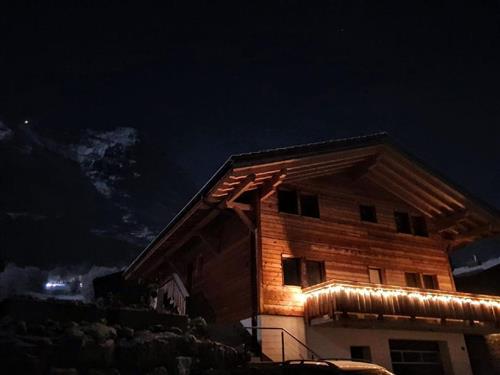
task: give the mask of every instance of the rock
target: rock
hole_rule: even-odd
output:
[[[73,321],[68,321],[63,324],[63,328],[79,328],[79,324],[77,322]]]
[[[118,336],[120,337],[129,338],[127,339],[133,338],[134,334],[134,329],[127,327],[123,327],[118,330]]]
[[[79,341],[83,338],[84,334],[84,332],[77,326],[72,326],[65,329],[64,334],[68,340],[75,341]]]
[[[32,335],[39,336],[49,336],[49,332],[45,326],[41,324],[31,324],[29,325],[28,326],[28,333]]]
[[[170,327],[166,329],[166,331],[170,332],[180,335],[184,334],[183,333],[183,331],[178,327]]]
[[[136,369],[140,371],[162,366],[174,365],[176,356],[182,353],[180,348],[182,347],[183,337],[169,332],[154,333],[149,331],[137,331],[132,339],[120,338],[117,343],[116,356],[117,363],[126,368]]]
[[[161,324],[157,324],[152,326],[151,326],[150,330],[153,332],[161,332],[165,331],[165,329],[163,325]]]
[[[16,333],[20,335],[26,335],[28,330],[27,327],[27,325],[25,321],[17,321],[16,324]]]
[[[117,334],[115,329],[102,323],[93,323],[83,328],[84,332],[98,341],[104,341],[108,339],[113,339],[117,337]]]
[[[157,367],[155,368],[151,371],[146,374],[147,375],[168,375],[168,372],[166,368],[162,366],[161,367]]]
[[[78,364],[84,367],[111,367],[114,358],[115,344],[114,340],[110,339],[103,341],[97,341],[89,337],[85,336],[83,342],[80,352],[78,356]]]
[[[51,368],[49,372],[49,375],[78,375],[78,371],[74,368]]]
[[[192,359],[193,358],[189,357],[180,356],[176,358],[177,366],[177,374],[180,375],[189,375],[191,370],[192,360]]]
[[[193,318],[190,322],[190,328],[191,332],[200,337],[206,337],[208,332],[208,325],[205,320],[201,317]]]
[[[98,369],[96,368],[92,368],[88,370],[87,375],[120,375],[120,371],[118,369],[114,368],[100,368]]]

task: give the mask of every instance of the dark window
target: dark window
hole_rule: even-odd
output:
[[[408,213],[400,212],[395,212],[394,214],[397,232],[402,233],[407,233],[411,234],[412,233],[411,228],[410,221]]]
[[[420,276],[418,273],[414,273],[406,272],[405,275],[406,285],[409,287],[414,287],[419,288],[421,287],[421,283]]]
[[[418,236],[422,236],[427,237],[428,235],[427,227],[425,219],[423,216],[413,216],[412,219],[413,233]]]
[[[317,196],[313,195],[304,194],[300,194],[300,207],[301,215],[304,216],[319,218],[320,215],[319,211],[319,207],[318,200]]]
[[[362,205],[360,205],[360,217],[362,221],[377,223],[377,219],[376,210],[374,206]]]
[[[305,264],[306,266],[307,286],[315,285],[325,281],[324,263],[319,261],[314,261],[306,260]]]
[[[437,279],[436,275],[422,275],[423,283],[424,288],[429,289],[438,289],[438,286]]]
[[[368,346],[352,346],[350,347],[351,355],[351,359],[368,361],[371,362],[371,354],[370,347]]]
[[[301,286],[301,262],[300,258],[282,258],[283,277],[283,281],[284,285],[290,285]]]
[[[297,194],[295,191],[283,190],[278,190],[278,208],[280,212],[288,213],[293,214],[298,214],[298,207]]]

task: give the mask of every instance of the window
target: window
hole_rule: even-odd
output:
[[[320,217],[318,197],[316,195],[300,193],[300,194],[295,191],[289,190],[278,190],[278,211],[286,213],[293,214],[310,217],[318,218]]]
[[[401,233],[405,233],[412,234],[410,219],[408,213],[400,212],[394,212],[395,221],[396,225],[397,232]]]
[[[283,190],[278,190],[278,206],[279,212],[294,214],[299,214],[298,207],[297,194],[295,191]]]
[[[325,281],[325,277],[324,262],[307,260],[305,262],[306,267],[307,285],[305,286],[310,286],[318,284]]]
[[[382,274],[381,269],[377,268],[370,268],[368,269],[369,273],[369,281],[372,283],[382,284],[383,283],[382,278]]]
[[[364,205],[360,205],[360,217],[362,221],[375,223],[377,222],[377,218],[375,206]]]
[[[419,236],[427,237],[428,233],[425,218],[422,216],[412,216],[412,221],[413,231],[414,235]]]
[[[319,207],[318,200],[317,196],[313,195],[304,194],[300,194],[300,207],[301,215],[304,216],[319,218]]]
[[[350,349],[351,355],[351,359],[360,360],[362,360],[370,362],[372,361],[371,355],[371,351],[369,346],[351,346]]]
[[[423,284],[424,288],[429,289],[438,289],[437,276],[435,275],[426,274],[422,275]]]
[[[288,285],[301,286],[301,258],[286,258],[282,258],[283,280],[284,285]]]
[[[302,258],[292,257],[286,257],[282,257],[283,281],[283,285],[299,286],[303,286],[303,287],[315,285],[325,281],[325,266],[323,261],[307,260]]]
[[[420,276],[418,273],[414,273],[406,272],[405,275],[406,284],[408,287],[412,287],[421,288],[421,281]]]

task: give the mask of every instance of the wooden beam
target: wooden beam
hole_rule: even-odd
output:
[[[271,196],[275,191],[277,187],[281,184],[287,175],[287,171],[286,169],[282,169],[282,170],[274,175],[270,180],[265,183],[261,189],[260,196],[260,200],[264,200]]]
[[[469,214],[468,211],[462,210],[449,215],[436,218],[434,222],[434,231],[440,232],[451,229],[461,222],[467,218]]]
[[[485,224],[487,225],[480,226],[470,230],[466,232],[461,233],[456,236],[455,239],[473,239],[482,236],[490,234],[493,230],[495,230],[494,226],[491,224]]]
[[[227,203],[226,206],[227,208],[231,208],[238,207],[240,210],[245,211],[253,211],[253,209],[252,205],[246,203],[234,202],[230,202],[232,203]]]
[[[198,231],[197,235],[211,252],[216,255],[220,254],[220,239],[217,238],[211,235],[202,229]]]
[[[253,165],[234,168],[233,173],[234,176],[243,175],[250,173],[257,173],[257,174],[269,172],[275,173],[284,168],[293,168],[299,166],[303,166],[336,160],[344,160],[369,156],[379,152],[381,149],[381,145],[375,145],[373,146],[367,146],[362,148],[347,150],[339,150],[319,155],[305,156],[300,156],[295,158],[291,158],[287,160],[279,160],[257,165]]]
[[[253,184],[256,178],[256,176],[254,173],[250,174],[235,187],[227,196],[224,201],[224,205],[229,204],[236,200],[239,196],[245,192],[251,184]]]
[[[404,173],[410,175],[431,190],[461,208],[465,208],[464,201],[465,203],[465,197],[440,179],[400,154],[400,153],[392,149],[386,148],[386,154],[387,156],[386,161],[401,169],[397,173],[401,173],[404,169]]]
[[[405,189],[415,195],[420,197],[427,202],[432,205],[436,207],[441,211],[447,210],[452,212],[455,208],[451,206],[441,199],[423,189],[417,184],[415,184],[414,179],[409,178],[404,176],[395,169],[388,164],[384,163],[383,160],[376,166],[385,174],[400,185],[405,187]]]
[[[317,171],[315,172],[299,174],[292,176],[287,177],[286,181],[289,182],[301,181],[303,180],[315,178],[325,176],[337,174],[342,173],[350,169],[351,169],[352,166],[341,166],[343,167],[338,167],[334,169],[332,168],[329,169],[321,172]]]
[[[425,215],[431,218],[437,214],[440,216],[441,212],[421,199],[408,192],[403,188],[397,184],[392,180],[383,174],[379,172],[374,169],[373,168],[367,176],[371,181],[393,194],[407,203]]]
[[[350,175],[351,179],[353,180],[357,180],[361,178],[365,175],[373,168],[374,168],[379,161],[381,156],[379,153],[378,155],[377,155],[357,164],[353,165],[353,171]]]
[[[247,226],[250,232],[254,232],[256,228],[255,225],[249,217],[241,210],[237,207],[232,207],[233,210],[244,224]]]

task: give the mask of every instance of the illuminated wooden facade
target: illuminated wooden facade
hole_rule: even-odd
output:
[[[178,273],[189,287],[191,296],[199,295],[201,305],[210,308],[209,317],[219,322],[232,322],[249,318],[256,324],[259,316],[306,317],[308,323],[319,317],[349,320],[349,314],[375,314],[378,322],[388,316],[439,318],[444,325],[447,320],[482,321],[493,331],[498,331],[499,311],[497,298],[456,293],[448,257],[454,249],[484,237],[500,233],[500,221],[498,212],[473,198],[403,151],[383,134],[341,140],[233,156],[228,161],[159,236],[127,269],[126,277],[160,281],[172,272]],[[374,297],[385,289],[387,293],[380,299]],[[415,304],[408,291],[424,305]],[[297,273],[292,276],[285,274],[294,267]],[[467,301],[478,301],[472,310]],[[351,288],[347,294],[340,285]],[[418,288],[408,289],[411,282]]]

